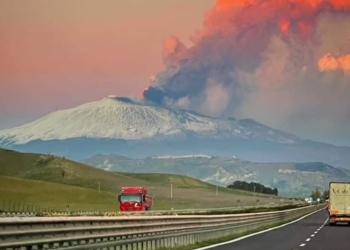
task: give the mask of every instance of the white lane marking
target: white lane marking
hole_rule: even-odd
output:
[[[229,244],[240,241],[247,238],[257,235],[284,227],[295,223],[304,219],[316,213],[321,211],[322,210],[317,210],[300,218],[291,222],[275,227],[258,232],[254,233],[244,236],[228,241],[212,245],[194,249],[192,250],[205,250],[221,246]]]
[[[313,237],[318,233],[319,230],[320,231],[328,221],[328,218],[327,218],[323,225],[317,229],[318,230],[314,232],[315,233],[310,236]],[[306,242],[308,242],[312,239],[310,238],[308,238],[307,237]],[[302,247],[306,245],[306,243],[302,243],[300,246]]]

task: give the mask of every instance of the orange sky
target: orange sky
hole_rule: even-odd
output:
[[[0,120],[0,129],[17,125],[33,120],[54,110],[69,107],[92,100],[97,100],[109,94],[122,95],[140,95],[143,89],[148,86],[150,77],[162,69],[161,54],[163,39],[169,35],[175,35],[188,44],[190,36],[201,27],[204,15],[214,4],[215,0],[127,0],[62,0],[58,1],[36,0],[27,1],[19,0],[1,0],[0,5]]]

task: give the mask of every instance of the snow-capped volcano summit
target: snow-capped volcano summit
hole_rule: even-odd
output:
[[[150,137],[158,133],[169,133],[172,127],[165,110],[143,105],[129,98],[121,98],[109,96],[101,100],[84,104],[77,107],[54,112],[35,121],[25,125],[4,131],[0,131],[0,138],[4,139],[11,138],[11,141],[16,144],[22,144],[30,141],[39,139],[44,140],[76,138],[80,137],[95,138],[111,138],[138,139]]]
[[[335,166],[346,166],[350,159],[350,148],[341,147],[304,140],[296,136],[269,127],[250,119],[237,120],[232,118],[226,119],[220,119],[203,116],[194,112],[172,109],[155,105],[141,99],[111,96],[98,101],[88,103],[69,109],[54,112],[28,124],[14,128],[0,131],[0,146],[17,150],[44,153],[49,152],[75,159],[85,159],[97,154],[116,153],[131,157],[144,157],[166,155],[195,155],[199,154],[214,155],[234,155],[242,159],[254,161],[322,161]]]
[[[123,97],[109,96],[101,100],[84,104],[74,108],[56,111],[33,122],[16,128],[0,131],[0,143],[5,142],[13,144],[24,144],[34,140],[61,140],[75,138],[101,138],[134,140],[138,140],[162,136],[163,137],[171,136],[172,137],[188,135],[219,137],[242,137],[246,138],[253,137],[269,137],[267,139],[287,143],[292,143],[296,139],[293,135],[283,134],[277,135],[276,131],[267,127],[260,126],[260,130],[264,128],[269,131],[259,131],[259,128],[245,126],[239,121],[233,119],[227,120],[214,119],[189,112],[180,110],[173,110],[148,104],[141,100]],[[264,134],[260,132],[269,132]]]

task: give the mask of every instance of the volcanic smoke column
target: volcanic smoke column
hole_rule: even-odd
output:
[[[280,101],[284,99],[283,91],[304,91],[305,82],[312,84],[318,82],[326,84],[333,80],[329,77],[324,78],[324,73],[341,70],[343,78],[348,77],[350,48],[350,0],[217,0],[214,8],[207,13],[203,25],[203,29],[192,36],[193,46],[188,48],[175,37],[165,38],[162,54],[164,64],[167,68],[158,74],[152,82],[150,87],[144,91],[144,98],[162,105],[174,105],[180,108],[190,109],[210,116],[245,115],[254,115],[255,109],[251,104],[253,95],[257,98],[263,99],[258,93],[268,94],[270,99]],[[284,113],[300,108],[286,105]],[[266,103],[260,103],[256,98],[256,104],[262,108],[269,108]],[[337,81],[347,81],[337,76]],[[289,102],[300,101],[288,99]]]

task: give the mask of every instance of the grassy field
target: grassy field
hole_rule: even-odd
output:
[[[145,186],[154,198],[154,209],[170,209],[227,207],[241,205],[256,205],[259,198],[259,204],[278,203],[280,197],[261,195],[256,197],[251,193],[214,186],[205,182],[185,176],[165,174],[145,174],[113,173],[98,169],[87,165],[62,158],[46,155],[23,153],[8,150],[0,149],[0,176],[3,176],[1,180],[0,197],[5,200],[11,200],[15,202],[26,200],[34,205],[39,205],[55,207],[65,207],[69,203],[70,207],[85,210],[97,210],[102,209],[117,210],[116,197],[122,186]],[[4,176],[14,177],[10,178]]]
[[[42,181],[24,179],[12,177],[0,176],[0,209],[4,210],[25,211],[28,207],[31,211],[35,206],[35,209],[44,210],[48,211],[52,209],[56,211],[66,211],[67,205],[69,205],[69,211],[91,211],[95,210],[100,211],[112,211],[117,209],[117,199],[116,195],[110,192],[100,192],[95,190],[67,185]]]

